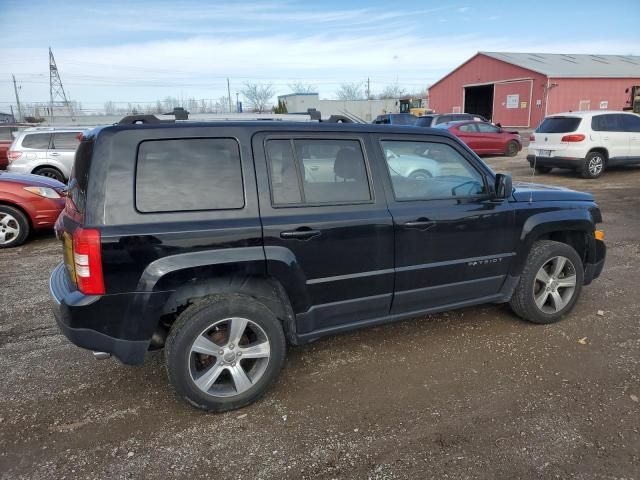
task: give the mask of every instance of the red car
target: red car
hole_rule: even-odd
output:
[[[49,229],[53,227],[60,213],[64,209],[66,194],[66,186],[62,183],[49,178],[37,175],[11,173],[0,171],[0,248],[14,247],[24,243],[32,230]]]
[[[471,121],[459,121],[440,124],[435,127],[447,129],[454,135],[460,138],[470,148],[477,154],[489,154],[515,156],[522,148],[521,136],[516,132],[504,130],[505,129],[487,122]]]

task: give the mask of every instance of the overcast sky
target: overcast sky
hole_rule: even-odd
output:
[[[322,97],[331,98],[341,82],[370,82],[374,93],[395,82],[411,92],[426,87],[480,50],[556,53],[640,54],[638,1],[548,1],[522,2],[500,1],[309,1],[153,1],[58,1],[0,0],[0,112],[14,102],[11,74],[15,74],[24,102],[48,101],[48,46],[52,47],[65,88],[71,98],[82,102],[84,108],[101,108],[105,101],[142,103],[171,96],[216,99],[226,94],[226,77],[231,79],[232,96],[247,81],[273,83],[277,94],[289,93],[288,83],[301,81],[314,85]]]

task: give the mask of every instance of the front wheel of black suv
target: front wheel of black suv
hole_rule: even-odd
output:
[[[188,307],[178,318],[172,327],[165,346],[165,362],[169,379],[180,396],[196,407],[204,410],[220,412],[240,408],[254,402],[263,395],[276,380],[283,365],[286,351],[286,341],[281,323],[269,308],[253,297],[243,294],[226,294],[209,296]]]
[[[580,257],[572,247],[560,242],[543,240],[534,243],[527,258],[526,263],[519,282],[510,301],[510,306],[516,315],[531,322],[541,324],[547,324],[555,322],[572,310],[579,297],[583,283],[584,275],[583,265]]]

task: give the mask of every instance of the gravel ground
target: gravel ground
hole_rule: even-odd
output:
[[[489,305],[445,313],[328,338],[304,347],[291,348],[280,382],[262,401],[239,411],[216,415],[202,413],[177,400],[166,381],[161,354],[154,353],[142,367],[126,367],[113,360],[96,362],[89,352],[74,347],[58,332],[48,306],[47,276],[61,257],[61,248],[51,234],[39,235],[24,247],[0,252],[0,478],[146,478],[191,477],[267,479],[334,478],[534,478],[627,479],[640,478],[640,307],[636,289],[640,282],[640,169],[611,170],[601,180],[587,181],[563,170],[543,177],[540,181],[594,192],[603,210],[609,255],[602,277],[585,289],[576,310],[560,323],[540,327],[516,319],[506,306]],[[487,160],[497,171],[511,171],[518,180],[530,177],[522,152],[516,159],[492,158]]]

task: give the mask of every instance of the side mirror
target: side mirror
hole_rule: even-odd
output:
[[[512,194],[513,190],[512,181],[512,177],[507,174],[496,174],[495,184],[495,188],[496,198],[500,199],[504,199],[509,198]]]

